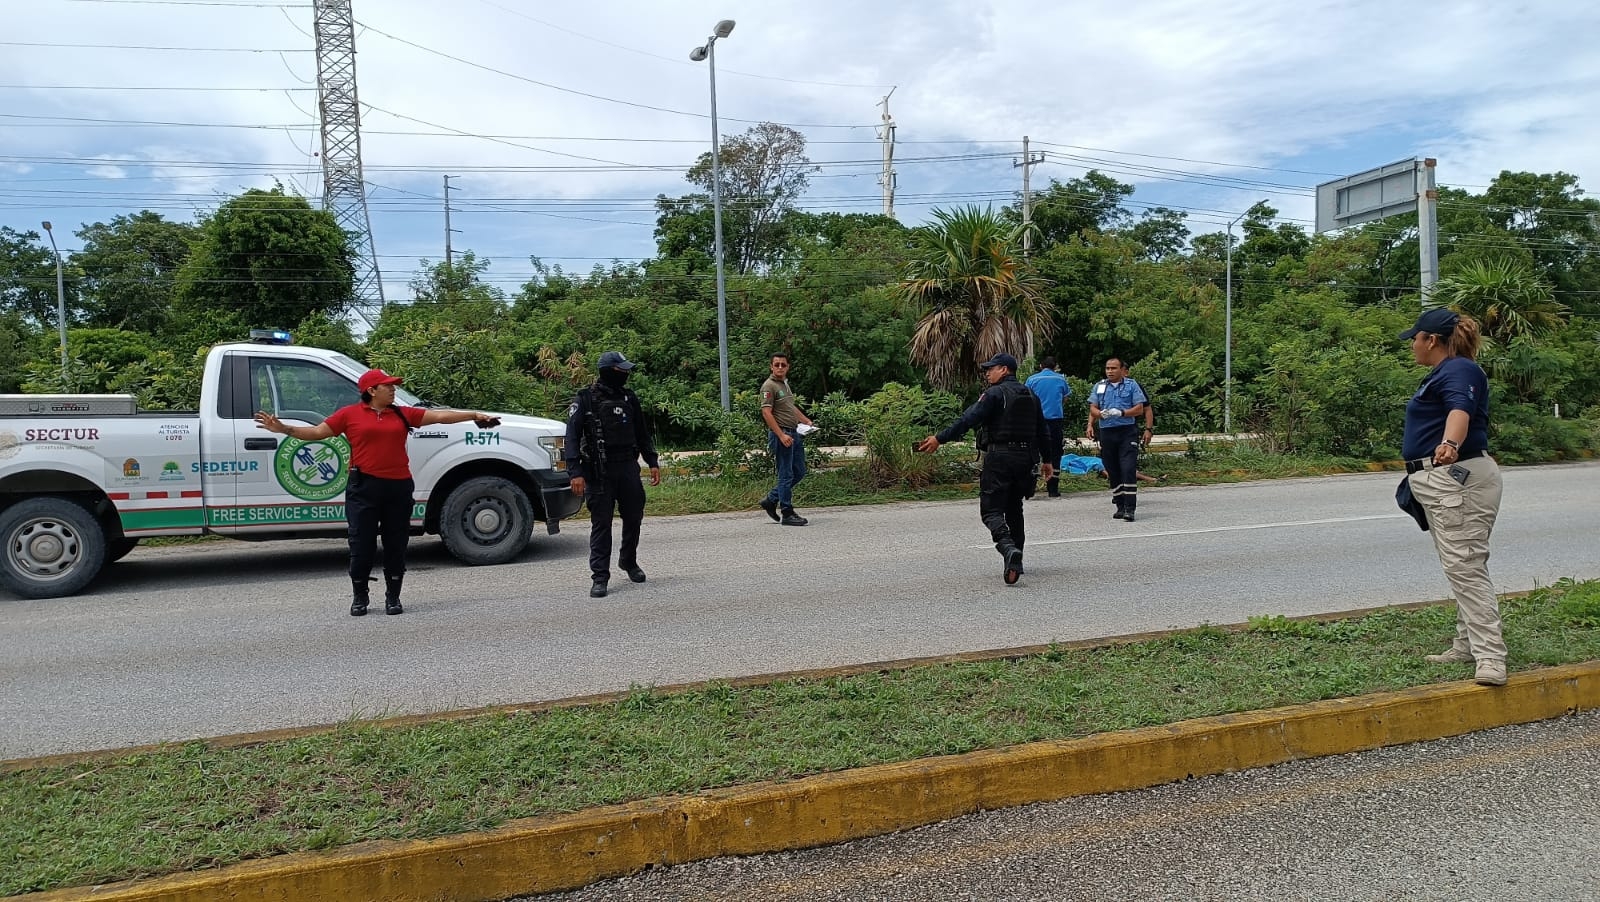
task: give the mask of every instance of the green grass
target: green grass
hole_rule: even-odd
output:
[[[1164,478],[1167,485],[1198,485],[1369,471],[1367,463],[1352,459],[1302,455],[1270,454],[1243,447],[1207,452],[1196,457],[1172,454],[1147,455],[1141,459],[1141,472]],[[795,491],[796,508],[975,498],[977,466],[952,468],[963,480],[914,489],[898,486],[874,486],[860,460],[840,460],[823,469],[813,469]],[[661,486],[648,488],[650,515],[672,515],[755,510],[773,483],[771,478],[753,478],[746,475],[686,477],[667,472]],[[1062,492],[1105,492],[1108,487],[1103,474],[1061,477]],[[940,451],[958,461],[974,459],[972,449],[959,447]]]
[[[1454,609],[1433,605],[1323,623],[1264,616],[1240,631],[1203,627],[1154,641],[1091,648],[1059,648],[1024,658],[932,665],[852,676],[738,687],[720,684],[669,695],[640,687],[614,703],[397,727],[352,723],[324,734],[242,748],[218,748],[199,741],[142,753],[0,774],[0,895],[212,867],[246,859],[374,839],[424,837],[492,827],[510,820],[656,796],[1150,725],[1466,678],[1466,667],[1428,664],[1420,656],[1443,649],[1453,635]],[[1600,583],[1566,581],[1502,603],[1513,670],[1600,659],[1600,625],[1589,619]]]

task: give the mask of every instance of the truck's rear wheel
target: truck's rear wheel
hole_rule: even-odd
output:
[[[512,560],[525,549],[531,537],[533,514],[531,503],[522,489],[512,482],[501,477],[481,476],[467,480],[449,493],[440,514],[440,534],[448,550],[459,560],[472,565],[505,563]]]
[[[25,598],[50,598],[74,595],[88,585],[99,573],[106,561],[106,540],[102,526],[86,508],[65,499],[45,497],[26,500],[7,508],[0,516],[0,585]]]

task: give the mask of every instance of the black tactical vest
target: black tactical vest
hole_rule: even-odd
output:
[[[602,453],[608,457],[614,457],[619,450],[633,450],[636,444],[634,417],[638,406],[632,392],[625,388],[614,392],[602,386],[593,385],[580,391],[587,394],[587,406],[589,422],[585,424],[585,457],[589,458],[591,453]]]
[[[1031,444],[1035,441],[1041,413],[1041,407],[1035,395],[1024,385],[1014,380],[1006,380],[993,385],[990,390],[999,393],[1003,405],[1001,413],[985,425],[987,444],[991,447],[1023,443]]]

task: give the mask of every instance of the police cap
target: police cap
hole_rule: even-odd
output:
[[[1018,363],[1015,357],[1006,353],[997,353],[988,360],[980,364],[980,368],[985,370],[997,366],[1004,366],[1015,372],[1018,367]]]
[[[598,371],[614,368],[624,371],[631,371],[636,365],[627,360],[621,352],[615,351],[606,351],[600,355],[597,366]]]

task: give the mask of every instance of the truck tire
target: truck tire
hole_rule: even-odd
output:
[[[100,572],[106,561],[107,547],[103,528],[88,510],[64,498],[40,497],[14,504],[0,515],[0,585],[24,598],[38,599],[71,596],[85,588]]]
[[[534,520],[531,502],[520,487],[501,477],[481,476],[468,479],[449,493],[441,510],[439,532],[448,551],[458,559],[469,565],[501,564],[511,561],[525,549],[530,539]]]
[[[112,540],[108,540],[106,560],[107,564],[119,561],[133,550],[139,543],[139,538],[123,538]]]

